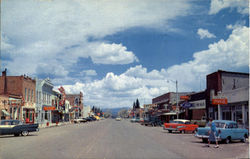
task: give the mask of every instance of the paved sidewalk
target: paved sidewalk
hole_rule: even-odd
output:
[[[49,123],[48,127],[46,123],[40,124],[39,123],[39,128],[48,128],[62,126],[67,125],[72,123],[70,122],[59,122],[58,124],[54,123]]]

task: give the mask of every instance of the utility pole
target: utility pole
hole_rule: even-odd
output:
[[[177,119],[179,119],[179,112],[178,99],[178,81],[176,79],[176,103],[177,115]]]

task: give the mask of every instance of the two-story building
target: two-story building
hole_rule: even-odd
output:
[[[207,79],[206,102],[207,110],[208,117],[215,119],[220,119],[233,120],[247,127],[249,123],[249,73],[231,72],[219,70],[211,74],[207,75]]]
[[[55,101],[53,101],[54,96],[56,96],[54,91],[53,90],[53,85],[49,78],[45,78],[47,79],[37,79],[36,88],[37,99],[36,102],[36,111],[37,113],[36,118],[36,122],[41,124],[50,123],[52,122],[52,111],[56,110]]]
[[[4,69],[6,70],[2,72],[2,76],[0,76],[0,94],[3,95],[8,96],[8,109],[3,112],[7,115],[6,111],[10,114],[10,119],[18,119],[23,121],[27,123],[34,123],[35,116],[36,98],[36,80],[24,75],[18,76],[7,76],[7,69]]]

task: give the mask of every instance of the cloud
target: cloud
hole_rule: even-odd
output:
[[[209,38],[215,38],[216,36],[215,35],[211,33],[206,29],[199,28],[197,31],[197,33],[200,37],[200,39]]]
[[[246,24],[246,21],[237,21],[234,25],[230,24],[225,27],[229,30],[232,30],[237,28],[242,27]]]
[[[135,61],[138,62],[138,59],[131,51],[127,51],[127,48],[121,44],[116,44],[114,43],[110,44],[102,43],[92,48],[91,49],[91,54],[90,56],[93,62],[99,64],[127,64],[131,63]]]
[[[81,72],[80,71],[80,75],[85,76],[83,75],[90,76],[97,76],[97,74],[95,70],[85,70]]]
[[[238,13],[245,14],[249,14],[249,0],[211,0],[210,9],[209,14],[211,15],[212,14],[216,14],[222,10],[226,8],[236,8]]]
[[[82,91],[84,92],[84,101],[86,105],[96,105],[104,107],[114,107],[131,106],[133,101],[138,97],[142,104],[145,103],[151,103],[152,98],[153,98],[169,91],[175,91],[175,80],[178,80],[178,87],[179,91],[198,91],[201,89],[205,89],[205,83],[206,75],[218,70],[219,69],[237,71],[238,68],[248,66],[249,38],[248,34],[249,32],[249,27],[238,27],[233,30],[232,33],[227,40],[220,40],[217,42],[209,45],[208,49],[193,54],[193,59],[184,63],[170,67],[165,69],[149,71],[141,65],[129,68],[129,69],[120,75],[116,75],[111,72],[106,74],[104,78],[100,80],[96,80],[89,83],[84,83],[78,82],[73,85],[65,85],[66,91],[72,93]]]
[[[27,0],[24,1],[16,0],[10,1],[3,1],[1,5],[1,34],[6,38],[1,40],[1,50],[4,57],[8,57],[12,60],[3,62],[4,66],[8,68],[11,74],[27,74],[31,75],[48,74],[47,67],[51,65],[59,66],[63,71],[65,76],[70,72],[75,63],[82,58],[90,58],[95,64],[128,64],[139,61],[133,52],[121,44],[112,43],[103,40],[103,38],[131,28],[138,27],[148,28],[165,31],[170,31],[174,29],[171,25],[171,21],[178,17],[187,15],[191,10],[191,3],[184,0],[180,0],[169,3],[165,1],[155,1],[147,0],[142,2],[139,0],[119,0],[101,1],[77,0],[57,0],[49,1]],[[24,63],[23,67],[16,67],[17,65],[13,65],[12,61],[16,63]]]

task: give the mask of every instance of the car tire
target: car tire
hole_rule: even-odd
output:
[[[172,133],[172,130],[168,130],[169,133]]]
[[[204,138],[202,140],[203,143],[207,143],[208,141],[208,139]]]
[[[230,136],[225,139],[225,143],[228,144],[231,142],[231,137]]]
[[[28,136],[29,134],[29,132],[27,131],[22,131],[21,134],[23,136]]]
[[[19,133],[15,133],[14,136],[19,136],[20,134]]]

